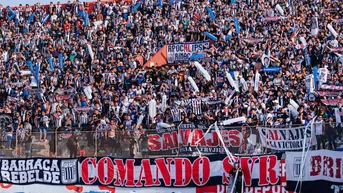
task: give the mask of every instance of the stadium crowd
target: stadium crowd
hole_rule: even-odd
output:
[[[326,84],[340,86],[343,82],[342,29],[343,2],[331,0],[316,0],[312,1],[298,0],[243,0],[231,1],[209,0],[182,0],[156,1],[152,0],[125,2],[98,2],[91,8],[76,0],[65,5],[51,3],[46,9],[38,3],[33,6],[23,5],[13,9],[15,17],[10,20],[12,12],[0,4],[0,69],[0,113],[10,115],[13,119],[13,124],[1,125],[6,148],[11,148],[11,141],[16,135],[20,141],[26,141],[31,132],[40,132],[39,140],[47,140],[46,133],[55,129],[71,131],[76,128],[81,130],[98,131],[100,141],[110,144],[117,144],[115,131],[125,131],[125,136],[129,137],[135,129],[143,132],[153,124],[160,122],[175,124],[181,121],[210,123],[235,117],[247,116],[247,124],[252,126],[263,125],[274,127],[297,125],[303,125],[316,116],[316,122],[325,122],[319,138],[326,148],[325,141],[330,143],[328,148],[333,149],[342,138],[343,125],[335,110],[343,111],[341,100],[342,91],[330,92],[333,96],[313,94],[308,92],[306,76],[313,73],[314,68],[327,68],[329,73]],[[209,73],[212,79],[207,82],[192,61],[183,63],[149,66],[144,64],[164,45],[182,42],[193,42],[210,40],[210,45],[204,49],[205,57],[211,60],[198,61]],[[157,111],[155,117],[150,117],[148,105],[152,100],[156,101]],[[226,78],[226,72],[231,72],[239,88],[238,93]],[[267,67],[280,68],[274,72],[260,71],[260,78],[256,78],[256,71]],[[290,98],[300,105],[294,113],[288,108]],[[196,93],[186,76],[192,76],[199,89]],[[334,104],[324,104],[322,100],[330,100],[339,101]],[[217,41],[205,34],[206,31],[216,37]],[[240,77],[245,79],[247,88],[242,85]],[[318,91],[322,83],[315,80]],[[328,24],[332,26],[337,34],[328,29]],[[89,13],[89,19],[84,18],[85,12]],[[139,55],[144,61],[136,60]],[[88,143],[93,144],[91,135]],[[213,19],[208,8],[212,9]]]

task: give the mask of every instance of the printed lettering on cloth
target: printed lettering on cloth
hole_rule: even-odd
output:
[[[201,151],[199,152],[203,153],[225,153],[221,143],[220,142],[217,134],[214,128],[211,128],[207,134],[206,133],[210,126],[200,124],[196,124],[192,123],[186,124],[185,123],[178,126],[178,128],[173,127],[167,131],[163,132],[159,132],[153,133],[149,132],[148,136],[149,140],[149,146],[150,154],[166,154],[170,153],[170,152],[174,154],[179,153],[188,153]],[[231,152],[237,153],[242,146],[247,140],[243,140],[243,136],[241,130],[241,126],[237,126],[237,128],[223,129],[221,131],[222,137],[223,135],[224,142]],[[157,131],[163,131],[158,129]],[[244,135],[248,137],[250,136]]]
[[[232,184],[232,176],[229,174],[234,167],[234,163],[224,154],[198,157],[176,157],[148,159],[118,159],[111,157],[85,157],[77,159],[45,159],[41,158],[29,159],[5,159],[1,160],[1,173],[0,184],[7,184],[24,185],[31,184],[65,185],[80,186],[88,185],[99,186],[122,187],[132,188],[149,187],[197,187],[215,185],[228,185]],[[256,187],[280,185],[281,176],[280,163],[281,154],[273,155],[244,156],[242,157],[234,156],[232,160],[240,162],[244,177],[245,187]]]
[[[263,186],[249,187],[245,187],[244,190],[245,193],[295,193],[297,192],[289,191],[288,191],[285,189],[286,185],[286,165],[285,160],[280,160],[280,183],[277,185]]]
[[[306,141],[305,143],[306,147],[316,144],[316,140],[314,140],[315,134],[311,131],[310,127],[303,126],[305,127],[285,128],[274,128],[258,127],[261,142],[263,146],[271,149],[278,150],[296,150],[303,149],[303,142],[306,136]]]
[[[204,41],[200,42],[189,42],[174,44],[167,45],[167,60],[168,64],[181,63],[185,63],[189,62],[189,58],[194,54],[204,54],[204,49],[209,47],[210,44],[209,41]]]
[[[68,89],[64,90],[60,90],[55,92],[56,94],[56,100],[68,100],[72,98],[75,94],[75,90],[73,89]]]
[[[5,128],[7,125],[12,124],[12,122],[13,118],[11,114],[4,113],[0,113],[0,126],[1,128]]]
[[[40,88],[36,89],[29,89],[28,91],[30,96],[31,95],[41,95],[39,94],[43,93],[42,89],[38,89]]]
[[[343,99],[321,99],[321,101],[324,105],[329,106],[337,106],[339,102],[343,103]]]
[[[328,96],[326,97],[331,96],[335,96],[333,97],[337,96],[336,97],[342,93],[338,91],[316,91],[316,92],[318,95],[323,97],[324,96]]]
[[[66,184],[73,184],[77,183],[78,177],[78,159],[60,159],[38,158],[34,158],[32,159],[1,159],[0,162],[1,173],[0,178],[0,183],[17,184],[51,184],[55,185]]]
[[[147,131],[148,140],[149,144],[149,154],[152,155],[167,155],[176,154],[177,152],[178,145],[177,138],[178,138],[177,134],[178,134],[176,126],[172,126],[167,128],[163,128],[157,124],[153,124],[155,125],[152,125],[152,130]]]
[[[88,185],[90,186],[82,185],[67,185],[61,186],[40,184],[24,185],[26,186],[20,185],[8,185],[4,184],[4,185],[0,184],[1,193],[48,193],[46,192],[53,193],[92,193],[90,192],[97,193],[173,193],[177,192],[194,193],[206,193],[204,192],[198,192],[196,187],[172,188],[159,187],[135,188],[116,187],[110,186],[98,186]],[[220,191],[210,192],[213,193],[224,193]]]
[[[152,187],[156,186],[175,187],[195,187],[220,184],[225,185],[232,183],[230,173],[234,166],[225,155],[210,155],[212,156],[192,157],[184,157],[145,159],[119,159],[108,157],[94,157],[80,158],[80,185],[101,185],[132,188],[133,187]],[[280,185],[280,162],[281,154],[277,155],[267,155],[238,157],[234,157],[234,160],[239,161],[244,175],[245,185],[250,187]]]
[[[319,150],[317,151],[309,151],[304,161],[303,175],[301,179],[302,181],[302,187],[301,192],[306,193],[338,193],[342,192],[343,182],[343,154],[335,151],[323,150]],[[287,190],[295,190],[300,175],[302,155],[302,152],[286,152]]]
[[[343,90],[343,86],[332,85],[324,84],[322,86],[321,84],[321,89],[330,90],[342,91]]]

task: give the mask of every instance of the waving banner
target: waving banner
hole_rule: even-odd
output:
[[[301,188],[302,186],[301,192],[306,193],[338,193],[342,192],[343,182],[343,154],[334,151],[322,150],[317,151],[309,151],[306,156],[303,165],[305,166],[302,173],[303,177],[299,178],[301,169],[302,152],[286,152],[287,190],[295,190],[298,180],[301,179],[302,183]],[[300,186],[298,184],[298,189]]]
[[[0,159],[1,172],[0,181],[1,183],[18,184],[49,184],[53,185],[68,184],[75,184],[78,180],[78,159],[60,159],[38,158],[33,159]]]
[[[270,128],[260,127],[258,128],[262,145],[265,147],[276,150],[296,150],[303,149],[303,143],[306,138],[305,144],[307,146],[315,145],[316,144],[316,140],[312,140],[315,136],[313,132],[311,131],[310,127],[307,127],[303,126],[305,127],[285,128]]]
[[[169,64],[180,63],[185,63],[189,62],[191,56],[197,54],[204,54],[204,49],[209,47],[209,41],[204,41],[202,42],[190,42],[174,44],[167,45],[167,61]]]

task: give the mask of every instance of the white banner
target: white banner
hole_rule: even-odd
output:
[[[322,83],[326,83],[327,81],[329,72],[327,68],[319,68],[318,72],[319,76],[319,81]]]
[[[306,155],[304,161],[304,166],[301,179],[300,177],[301,168],[302,152],[286,152],[286,170],[287,188],[294,190],[299,179],[302,181],[302,192],[321,193],[337,193],[342,192],[343,178],[343,153],[341,152],[325,150],[319,150],[317,151],[309,151]]]
[[[310,127],[302,126],[304,127],[286,128],[274,128],[258,127],[259,132],[261,141],[263,146],[271,149],[278,150],[296,150],[303,149],[303,143],[306,137],[305,146],[306,147],[313,145],[316,145],[316,142],[314,132],[312,132]]]
[[[309,95],[311,93],[314,92],[315,88],[314,83],[314,78],[312,74],[308,75],[305,77],[306,84],[306,88]]]
[[[202,42],[189,42],[174,44],[167,45],[167,62],[170,64],[176,63],[181,62],[179,63],[184,63],[188,62],[191,56],[197,54],[204,54],[204,49],[207,47],[209,47],[209,41],[206,41]]]

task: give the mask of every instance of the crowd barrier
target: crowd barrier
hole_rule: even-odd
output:
[[[82,156],[111,156],[125,158],[152,158],[160,156],[186,156],[199,155],[226,154],[228,151],[234,154],[257,154],[274,152],[281,152],[279,150],[291,150],[296,145],[302,145],[303,136],[301,136],[302,131],[297,129],[305,128],[294,125],[292,128],[277,128],[273,131],[270,129],[266,133],[263,127],[258,127],[268,135],[262,135],[256,126],[250,126],[246,124],[238,126],[219,126],[219,135],[214,128],[207,124],[182,123],[168,128],[164,128],[156,126],[146,129],[144,133],[140,131],[131,131],[101,132],[87,128],[75,128],[68,130],[60,128],[48,130],[46,140],[43,141],[44,133],[34,132],[23,140],[18,135],[14,135],[10,138],[6,137],[6,132],[2,131],[0,155],[8,158],[53,157],[64,158]],[[328,143],[325,142],[325,147],[328,148]],[[286,141],[294,141],[291,143]]]

